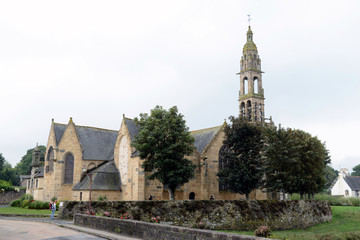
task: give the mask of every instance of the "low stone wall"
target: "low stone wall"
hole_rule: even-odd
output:
[[[95,229],[107,231],[148,240],[169,240],[167,239],[176,240],[264,240],[267,238],[262,238],[250,236],[218,232],[214,231],[171,226],[161,224],[149,223],[132,220],[125,220],[113,218],[91,216],[80,214],[75,214],[74,220],[74,224]]]
[[[18,192],[14,191],[6,192],[1,192],[0,195],[0,205],[7,204],[8,204],[12,201],[16,199],[21,197],[21,196],[25,194],[26,190],[27,189],[20,189],[20,191]]]
[[[126,213],[132,217],[132,219],[147,222],[151,222],[152,217],[159,217],[162,223],[171,225],[196,228],[215,229],[242,230],[253,230],[260,226],[265,224],[273,230],[279,230],[301,228],[306,228],[323,222],[327,222],[332,220],[331,208],[327,202],[311,200],[312,201],[272,201],[268,200],[260,201],[252,201],[248,202],[244,201],[204,201],[166,201],[102,202],[93,202],[92,207],[95,212],[101,214],[106,211],[110,213],[112,217],[118,218]],[[73,218],[75,213],[85,213],[88,209],[88,202],[65,202],[59,211],[59,217],[64,218]]]

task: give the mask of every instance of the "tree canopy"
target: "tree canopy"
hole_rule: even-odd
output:
[[[132,144],[138,152],[141,159],[144,159],[142,166],[148,174],[147,178],[152,180],[157,179],[169,189],[170,200],[174,200],[176,188],[188,182],[195,175],[194,171],[195,167],[191,161],[185,158],[186,155],[190,155],[194,149],[194,139],[190,134],[189,130],[185,123],[183,115],[179,113],[176,105],[167,111],[160,106],[156,106],[149,115],[145,113],[140,114],[140,118],[134,118],[135,122],[139,128],[139,132]]]
[[[330,161],[330,157],[324,143],[302,130],[286,129],[271,127],[267,127],[265,131],[267,146],[264,152],[265,156],[266,176],[266,182],[265,187],[273,191],[277,191],[282,190],[289,193],[298,193],[302,196],[305,194],[311,194],[322,191],[326,186],[327,181],[326,176],[326,166]]]
[[[248,201],[250,192],[260,187],[262,183],[261,180],[264,174],[262,167],[263,163],[261,155],[264,145],[261,125],[248,122],[245,118],[229,116],[230,124],[225,126],[224,133],[225,131],[225,137],[221,154],[222,166],[217,174],[220,184],[224,184],[231,192],[245,194]]]
[[[19,163],[15,166],[16,171],[18,174],[19,175],[29,175],[31,172],[32,156],[34,148],[30,148],[32,149],[28,149],[26,153],[22,158]],[[46,147],[41,145],[37,147],[40,149],[40,161],[43,162],[44,162],[45,157]]]
[[[350,174],[353,176],[360,176],[360,164],[358,165],[356,165],[355,168],[354,166],[352,170],[354,171]]]

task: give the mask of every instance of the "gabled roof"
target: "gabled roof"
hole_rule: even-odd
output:
[[[191,135],[195,138],[195,142],[194,144],[199,154],[200,152],[200,155],[211,142],[218,133],[220,130],[222,126],[218,126],[216,127],[215,127],[204,129],[193,131],[192,130]]]
[[[121,184],[120,175],[118,170],[115,165],[114,161],[109,161],[100,165],[96,168],[91,171],[92,175],[92,190],[117,190],[115,191],[121,190]],[[89,177],[85,176],[81,181],[72,188],[72,190],[89,190],[90,182]]]
[[[134,121],[134,120],[127,118],[125,118],[125,122],[127,126],[131,139],[131,141],[133,141],[138,133],[139,131],[139,127],[137,127]]]
[[[83,149],[83,160],[105,160],[109,161],[114,159],[114,149],[118,134],[118,131],[102,129],[97,128],[80,126],[76,126],[76,131],[81,145]]]
[[[360,190],[360,177],[358,176],[345,176],[344,179],[347,184],[348,184],[352,191],[353,190]]]
[[[56,141],[56,145],[58,145],[64,133],[67,126],[67,125],[64,124],[54,123],[54,130]]]

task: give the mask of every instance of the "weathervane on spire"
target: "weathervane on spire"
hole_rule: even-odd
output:
[[[250,20],[251,22],[250,14],[246,15],[248,16],[249,27],[250,25]]]

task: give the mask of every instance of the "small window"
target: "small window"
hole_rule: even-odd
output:
[[[192,191],[189,195],[189,200],[195,200],[195,193],[193,192]]]
[[[38,179],[36,179],[36,188],[38,188]]]
[[[80,192],[80,201],[82,201],[82,192]]]
[[[347,190],[345,190],[345,196],[349,196],[349,191]]]

